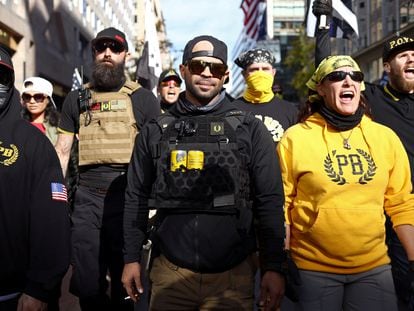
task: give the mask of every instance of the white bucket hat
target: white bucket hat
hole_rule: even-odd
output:
[[[37,77],[31,77],[26,79],[23,83],[23,85],[22,94],[28,92],[33,92],[42,93],[46,95],[50,98],[50,100],[56,109],[56,105],[52,97],[53,91],[53,85],[47,80],[43,78]]]

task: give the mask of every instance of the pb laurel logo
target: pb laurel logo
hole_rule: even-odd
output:
[[[4,165],[5,166],[9,166],[16,162],[17,159],[19,155],[19,151],[17,147],[13,144],[11,144],[8,146],[3,145],[3,144],[0,140],[0,164]]]

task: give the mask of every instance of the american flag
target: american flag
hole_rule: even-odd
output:
[[[333,16],[330,22],[330,36],[333,37],[350,39],[354,33],[358,36],[359,35],[358,28],[358,23],[357,18],[352,9],[352,0],[332,0]],[[313,0],[308,0],[306,24],[307,30],[307,35],[314,38],[315,34],[317,20],[312,11]]]
[[[81,77],[77,68],[75,68],[73,73],[72,80],[72,86],[71,91],[79,89],[81,87],[82,81]]]
[[[245,33],[247,36],[255,41],[258,39],[260,26],[263,15],[265,5],[263,0],[243,0],[240,6],[244,14],[244,23],[243,21]]]
[[[52,182],[51,185],[52,200],[61,201],[67,202],[68,199],[67,194],[66,186],[60,183],[56,183]]]

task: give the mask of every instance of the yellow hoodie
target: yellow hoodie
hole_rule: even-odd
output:
[[[385,241],[384,210],[391,217],[394,226],[405,224],[414,225],[414,195],[410,194],[411,190],[409,163],[406,153],[399,139],[391,129],[374,122],[365,116],[357,127],[342,134],[330,127],[320,115],[316,113],[308,118],[306,122],[295,125],[287,130],[278,145],[278,149],[286,198],[285,211],[286,222],[290,227],[290,247],[293,258],[300,269],[342,274],[359,273],[389,263]],[[351,149],[344,148],[343,140],[348,137]]]

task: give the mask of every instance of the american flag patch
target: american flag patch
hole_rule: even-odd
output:
[[[67,191],[65,185],[64,185],[60,183],[51,183],[51,186],[52,200],[61,201],[67,202],[68,198],[67,197]]]

